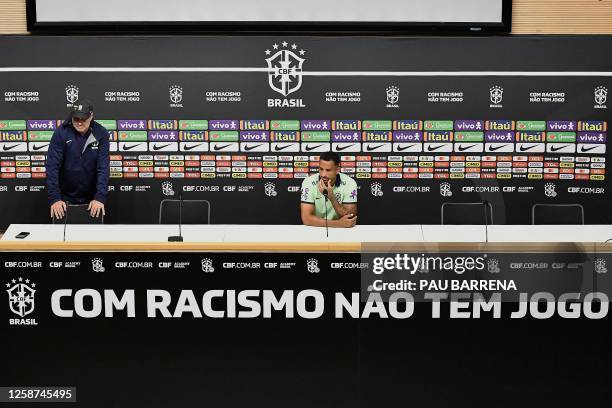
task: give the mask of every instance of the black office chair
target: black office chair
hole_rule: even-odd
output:
[[[67,204],[65,214],[63,218],[57,219],[54,217],[52,217],[52,224],[104,224],[104,216],[92,217],[87,209],[89,204]]]
[[[493,222],[493,212],[491,204],[487,202],[462,202],[458,203],[444,202],[441,207],[441,225],[491,225]]]
[[[584,209],[582,205],[578,204],[534,204],[532,207],[532,225],[569,225],[584,224]]]
[[[205,200],[182,200],[182,224],[210,224],[211,205],[209,201]],[[160,202],[159,211],[159,224],[179,224],[179,212],[181,200],[171,199],[165,199]]]

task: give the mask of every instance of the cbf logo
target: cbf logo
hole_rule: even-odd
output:
[[[546,183],[544,187],[544,193],[546,197],[553,198],[557,196],[556,187],[557,186],[553,183]]]
[[[34,311],[35,303],[34,298],[36,290],[34,289],[36,285],[28,279],[24,280],[21,276],[17,279],[12,279],[10,283],[6,283],[7,291],[9,299],[9,307],[12,312],[20,318],[18,319],[9,319],[9,325],[37,325],[36,320],[34,319],[24,319],[24,317],[30,314]]]
[[[381,183],[377,182],[371,184],[370,189],[372,196],[377,197],[383,196],[384,192],[383,192]]]
[[[489,258],[487,262],[487,266],[488,272],[493,274],[500,273],[499,261],[495,258]]]
[[[69,107],[77,101],[79,96],[79,88],[74,85],[68,85],[65,89],[67,104],[68,108]]]
[[[605,86],[599,86],[594,89],[594,99],[595,103],[594,108],[601,109],[606,109],[607,96],[608,90]]]
[[[306,107],[301,99],[286,99],[288,95],[299,90],[302,84],[302,68],[306,58],[302,58],[306,52],[301,48],[298,52],[298,47],[295,43],[290,45],[284,40],[280,45],[276,43],[272,45],[272,50],[266,49],[265,54],[270,57],[265,59],[268,66],[268,81],[271,88],[276,92],[280,93],[285,99],[268,99],[268,107]]]
[[[490,103],[490,108],[500,108],[504,106],[502,106],[503,96],[503,89],[501,86],[495,85],[490,88],[490,96],[489,94],[491,105]]]
[[[201,268],[204,273],[212,273],[215,271],[212,260],[209,258],[203,258],[201,261]]]
[[[389,108],[399,108],[398,101],[399,103],[399,89],[398,87],[393,85],[386,88],[386,97],[387,103],[386,107]]]
[[[276,197],[277,195],[276,187],[274,183],[270,182],[266,182],[268,183],[265,183],[264,188],[265,195],[269,197]]]
[[[166,181],[161,184],[162,192],[165,196],[174,196],[175,194],[172,183],[168,181]]]
[[[320,271],[320,269],[318,265],[318,260],[314,258],[311,258],[306,261],[307,271],[310,273],[319,273]]]
[[[169,98],[170,102],[169,106],[177,108],[182,107],[183,91],[182,87],[178,85],[172,85],[169,89]]]
[[[440,195],[444,197],[449,197],[453,195],[450,183],[444,182],[442,183],[441,183],[439,187],[440,191]]]
[[[103,265],[103,260],[100,258],[93,258],[91,262],[92,262],[92,270],[97,273],[105,272],[105,268]]]
[[[594,263],[595,267],[595,272],[599,274],[606,274],[608,270],[607,268],[606,261],[604,258],[596,258]]]

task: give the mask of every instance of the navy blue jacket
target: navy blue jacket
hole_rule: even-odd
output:
[[[77,204],[88,203],[93,199],[105,203],[108,189],[109,173],[109,134],[107,130],[95,121],[91,122],[90,131],[81,150],[76,138],[81,137],[72,125],[71,119],[66,119],[55,131],[51,140],[47,155],[46,169],[48,198],[50,206],[60,200],[66,201]]]

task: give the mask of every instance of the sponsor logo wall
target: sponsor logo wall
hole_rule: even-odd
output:
[[[565,46],[563,39],[542,39],[548,48],[525,39],[447,39],[423,38],[412,42],[384,39],[268,38],[228,40],[222,57],[212,62],[204,56],[221,54],[220,42],[187,37],[175,39],[175,44],[195,58],[187,62],[162,40],[151,38],[141,45],[135,38],[105,39],[91,49],[94,58],[82,66],[61,58],[65,39],[30,39],[19,46],[10,39],[2,39],[8,49],[0,102],[0,198],[6,210],[0,214],[0,224],[46,221],[45,162],[49,143],[67,108],[82,96],[94,101],[96,120],[110,132],[110,184],[107,223],[155,223],[159,200],[170,197],[201,198],[212,202],[212,223],[297,223],[300,180],[317,171],[319,154],[331,150],[342,156],[342,171],[358,180],[361,223],[439,223],[439,208],[444,201],[475,202],[486,200],[494,204],[494,223],[530,223],[530,207],[536,203],[580,203],[585,207],[586,223],[610,223],[606,202],[607,131],[611,120],[607,104],[612,60],[602,56],[589,65],[567,62],[554,51]],[[524,56],[520,60],[505,55],[475,67],[472,56],[490,53],[500,45]],[[610,45],[610,38],[580,39],[567,39],[593,51]],[[464,55],[455,52],[458,43],[472,45]],[[166,56],[162,61],[151,54],[151,48]]]

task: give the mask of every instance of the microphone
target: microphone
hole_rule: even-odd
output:
[[[182,208],[183,206],[182,191],[179,195],[180,202],[179,205],[179,225],[178,223],[179,231],[179,235],[177,236],[169,236],[168,238],[168,242],[183,242],[182,231]]]
[[[327,201],[328,203],[328,191],[329,190],[325,189],[323,190],[323,194],[325,198],[325,221],[326,235],[327,239],[329,237],[328,220]]]
[[[63,238],[63,242],[66,242],[66,229],[67,225],[68,213],[69,206],[67,204],[66,207],[64,218]]]

